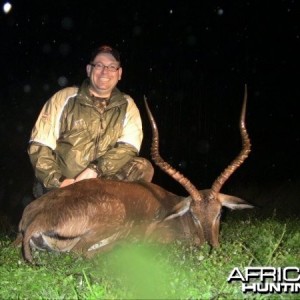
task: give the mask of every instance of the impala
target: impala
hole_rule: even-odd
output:
[[[232,209],[253,208],[251,204],[237,197],[220,193],[221,188],[227,180],[244,161],[250,152],[251,144],[245,125],[247,90],[245,85],[245,92],[239,125],[242,141],[242,149],[236,157],[215,180],[210,189],[199,190],[183,175],[162,159],[159,153],[159,139],[157,125],[145,99],[146,108],[152,127],[152,135],[151,156],[156,165],[178,182],[185,188],[189,195],[185,197],[177,195],[156,184],[147,182],[132,182],[105,180],[100,178],[84,180],[69,186],[51,191],[30,203],[24,210],[19,226],[19,233],[14,245],[22,245],[23,257],[27,262],[34,263],[32,249],[57,251],[61,252],[70,251],[78,252],[89,257],[98,252],[112,247],[119,241],[126,238],[147,239],[167,243],[179,238],[198,246],[206,242],[216,248],[219,244],[219,229],[222,206]]]

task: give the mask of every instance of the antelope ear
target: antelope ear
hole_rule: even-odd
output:
[[[218,198],[222,205],[223,206],[234,210],[235,209],[241,209],[251,208],[255,207],[246,201],[240,198],[230,195],[219,193],[218,196]]]
[[[164,221],[176,218],[177,217],[184,215],[190,208],[191,199],[190,198],[186,198],[174,206],[170,214],[165,218],[162,220]]]

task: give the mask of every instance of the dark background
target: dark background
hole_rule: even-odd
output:
[[[1,168],[0,193],[0,207],[4,214],[16,215],[29,200],[33,175],[26,150],[31,129],[43,104],[57,90],[70,85],[79,85],[85,77],[85,67],[92,49],[103,44],[109,44],[120,50],[122,59],[123,77],[118,87],[134,98],[142,114],[145,134],[141,155],[150,158],[151,132],[144,108],[143,95],[147,96],[150,106],[157,121],[160,134],[161,155],[176,168],[186,175],[198,188],[207,188],[241,149],[238,124],[245,83],[248,87],[247,126],[252,143],[252,152],[246,161],[225,184],[223,192],[232,192],[258,204],[262,199],[288,207],[292,213],[299,214],[299,155],[300,143],[298,102],[299,98],[299,7],[296,0],[278,1],[112,1],[63,1],[12,1],[12,10],[7,14],[0,12],[1,51],[0,134],[1,138],[0,157]],[[174,192],[185,194],[181,187],[157,168],[154,181]]]

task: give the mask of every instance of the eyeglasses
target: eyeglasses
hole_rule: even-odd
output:
[[[90,65],[94,67],[96,70],[101,71],[105,69],[105,68],[110,72],[117,72],[115,71],[119,70],[120,66],[110,65],[107,66],[101,63],[95,63],[97,64],[90,63]]]

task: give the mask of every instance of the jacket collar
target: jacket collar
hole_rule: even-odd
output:
[[[89,78],[88,78],[83,81],[78,91],[77,98],[78,102],[85,105],[94,106],[92,96],[90,95],[89,88],[90,81]],[[115,87],[113,90],[109,99],[109,103],[107,107],[107,109],[117,106],[119,106],[127,102],[122,92],[121,93],[119,89]]]

